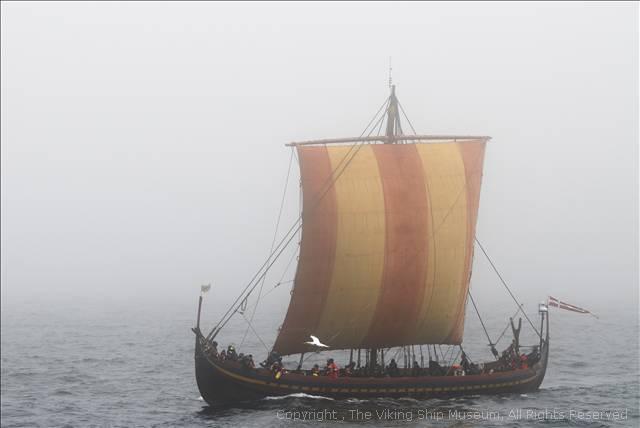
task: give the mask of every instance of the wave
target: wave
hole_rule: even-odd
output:
[[[359,404],[364,403],[369,401],[369,400],[353,398],[348,398],[350,399],[344,400],[349,403]]]
[[[264,398],[263,400],[281,400],[291,398],[298,398],[315,399],[335,401],[335,399],[329,397],[312,395],[303,393],[293,393],[295,394],[291,394],[283,396],[269,396]]]

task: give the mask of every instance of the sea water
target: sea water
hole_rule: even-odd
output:
[[[160,303],[141,300],[60,299],[52,301],[43,298],[30,301],[3,301],[2,322],[1,427],[158,427],[189,426],[252,427],[285,426],[487,426],[576,426],[580,427],[639,426],[638,319],[635,311],[612,308],[597,320],[591,316],[551,311],[551,353],[546,377],[539,391],[524,394],[480,395],[448,399],[358,399],[336,400],[303,394],[269,398],[233,406],[209,406],[202,400],[194,378],[194,336],[190,329],[195,323],[195,299]],[[483,331],[468,313],[464,348],[473,360],[491,360]],[[241,323],[232,323],[220,345],[233,341],[241,352],[252,353],[257,362],[265,357],[265,347],[250,334],[241,345],[246,327]],[[258,331],[273,335],[282,316],[267,316],[255,323]],[[485,321],[496,338],[509,316]],[[509,329],[498,347],[503,350],[511,341]],[[305,364],[322,363],[324,355],[313,355]],[[336,361],[342,366],[348,356],[345,352],[337,352]],[[535,337],[523,334],[523,342],[535,341]],[[212,317],[203,315],[203,322],[210,324]],[[524,319],[523,332],[529,327]]]

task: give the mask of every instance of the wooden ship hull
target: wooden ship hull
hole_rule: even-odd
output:
[[[445,397],[484,394],[502,394],[531,392],[538,389],[544,378],[548,361],[549,341],[547,317],[547,335],[541,344],[539,361],[528,368],[497,372],[489,374],[458,376],[410,376],[388,377],[340,377],[333,379],[327,376],[313,376],[288,372],[276,380],[271,371],[262,368],[250,369],[242,367],[240,363],[233,361],[221,361],[212,357],[204,352],[203,346],[205,339],[197,328],[193,330],[196,334],[195,355],[195,369],[198,388],[204,400],[210,405],[257,400],[272,396],[282,396],[299,393],[342,399],[354,398],[365,399],[382,397],[397,398],[407,397],[420,398]]]

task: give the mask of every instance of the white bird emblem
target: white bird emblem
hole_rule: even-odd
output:
[[[306,344],[313,345],[315,346],[328,348],[329,346],[322,343],[320,341],[316,336],[311,335],[310,338],[313,340],[311,341],[305,342]]]

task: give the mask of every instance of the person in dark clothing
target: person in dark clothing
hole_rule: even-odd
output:
[[[232,361],[236,361],[238,360],[238,356],[233,345],[229,345],[227,349],[227,359]]]
[[[414,359],[412,366],[412,376],[420,376],[421,374],[421,368],[417,360]]]
[[[445,374],[445,370],[441,367],[437,361],[430,359],[429,363],[429,367],[428,372],[429,370],[429,375],[434,376],[440,376]]]
[[[531,366],[538,362],[540,359],[540,355],[538,351],[538,347],[534,346],[532,350],[527,356],[529,366]]]
[[[252,355],[244,355],[240,360],[241,363],[243,368],[248,369],[253,369],[256,367],[255,366]]]
[[[396,362],[395,359],[392,359],[387,367],[387,374],[392,377],[395,377],[399,375],[399,370]]]
[[[465,372],[466,373],[468,373],[470,370],[470,363],[465,352],[462,352],[462,356],[460,365]]]
[[[351,376],[354,374],[355,366],[355,362],[352,362],[345,366],[344,371],[344,375],[347,376]]]
[[[205,353],[207,353],[212,357],[215,359],[219,358],[218,352],[217,349],[217,345],[218,345],[216,341],[210,342],[206,341],[203,348]]]

